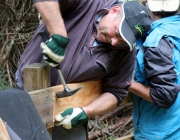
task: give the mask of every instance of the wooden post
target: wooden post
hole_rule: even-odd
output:
[[[37,63],[33,63],[33,64],[25,66],[23,71],[24,81],[24,90],[27,92],[38,90],[50,87],[51,83],[50,78],[50,66],[46,64]],[[54,100],[53,97],[52,90],[48,89],[50,90],[40,91],[39,90],[39,94],[34,94],[34,92],[31,92],[30,95],[39,114],[43,122],[47,128],[51,136],[52,132],[52,127],[54,126],[52,121],[53,119],[53,113],[54,103],[51,102]],[[41,104],[40,106],[38,105]]]
[[[24,90],[28,92],[30,91],[37,90],[45,88],[50,87],[50,82],[51,84],[50,77],[50,66],[46,64],[34,63],[33,64],[25,66],[23,71],[24,81]]]

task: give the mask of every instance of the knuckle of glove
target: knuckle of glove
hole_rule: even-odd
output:
[[[43,58],[46,63],[47,63],[52,67],[56,67],[59,63],[55,61],[54,61],[49,57],[47,56],[49,55],[43,54]]]
[[[65,117],[62,117],[61,114],[59,114],[55,116],[55,121],[59,122],[65,119]]]
[[[58,126],[62,125],[63,127],[67,129],[71,129],[72,127],[72,122],[71,124],[72,116],[69,114],[68,114],[63,117],[62,114],[63,113],[65,112],[62,112],[62,113],[55,116],[55,121],[54,125]]]
[[[47,45],[43,42],[41,42],[40,46],[42,53],[46,53],[47,49],[48,49]]]
[[[71,129],[73,127],[71,125],[67,125],[63,124],[63,127],[67,129]]]
[[[58,121],[59,122],[64,120],[71,116],[73,109],[71,108],[69,108],[65,110],[55,116],[55,121]]]
[[[64,125],[62,126],[67,129],[71,129],[72,128],[72,124],[71,119],[72,118],[68,117],[66,119],[61,122],[60,121],[60,125]]]
[[[61,126],[61,124],[64,128],[68,129],[71,129],[72,127],[71,123],[69,122],[70,123],[59,122],[55,122],[54,125],[57,126]]]
[[[48,60],[45,60],[44,59],[45,63],[49,64],[51,67],[55,67],[59,64],[57,63],[53,63],[53,62]]]

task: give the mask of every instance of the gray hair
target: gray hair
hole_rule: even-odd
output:
[[[120,2],[112,6],[118,6],[122,9],[122,5],[123,5],[124,2]],[[122,10],[121,10],[117,16],[115,17],[120,18],[124,15],[123,14]]]

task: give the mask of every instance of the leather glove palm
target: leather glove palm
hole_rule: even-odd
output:
[[[50,66],[55,67],[64,59],[64,56],[66,47],[68,44],[70,40],[69,39],[59,35],[55,34],[53,34],[50,39],[45,42],[47,43],[42,42],[40,46],[43,54],[43,58],[45,62],[49,64]]]
[[[70,129],[77,124],[81,124],[87,122],[88,120],[88,118],[86,114],[82,108],[69,108],[59,114],[55,116],[55,124],[56,126],[63,125],[64,128],[69,129]]]

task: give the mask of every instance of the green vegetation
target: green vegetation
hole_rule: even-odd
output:
[[[3,90],[4,90],[11,87],[7,79],[5,79],[9,76],[2,74],[4,75],[0,75],[0,91]]]

